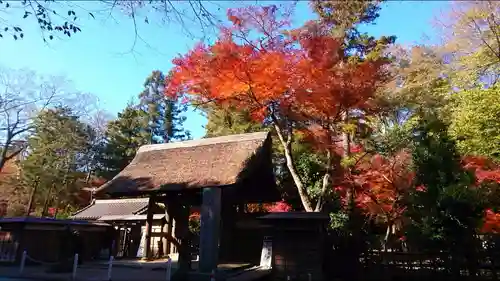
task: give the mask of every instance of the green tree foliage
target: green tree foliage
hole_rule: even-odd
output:
[[[499,40],[498,19],[498,3],[494,1],[468,2],[458,2],[451,3],[444,17],[442,14],[437,22],[443,37],[442,45],[418,45],[407,48],[396,46],[390,48],[389,52],[393,59],[391,70],[393,79],[380,92],[378,104],[386,109],[385,113],[395,114],[403,114],[403,118],[409,119],[412,114],[425,112],[431,114],[439,114],[441,119],[447,122],[451,122],[450,105],[453,89],[467,89],[480,85],[492,85],[498,80],[499,52],[498,44]]]
[[[460,162],[460,157],[453,141],[447,134],[447,126],[440,121],[432,118],[426,118],[419,122],[414,131],[413,162],[416,174],[416,186],[422,186],[423,191],[415,191],[409,205],[408,217],[412,220],[407,233],[409,240],[418,245],[419,249],[431,251],[441,250],[455,252],[460,251],[464,254],[475,248],[475,236],[482,219],[485,203],[481,188],[470,188],[474,183],[474,177],[462,169]]]
[[[28,139],[29,154],[22,164],[22,173],[25,184],[32,188],[36,188],[34,201],[37,206],[42,206],[42,214],[46,214],[48,206],[50,206],[69,211],[76,205],[83,203],[78,201],[78,194],[81,190],[82,184],[87,174],[82,173],[87,163],[86,156],[90,148],[89,142],[92,128],[81,122],[78,117],[73,114],[72,110],[66,107],[57,107],[40,112],[33,124],[34,132]]]
[[[412,191],[408,201],[404,227],[407,237],[407,243],[414,251],[451,251],[453,263],[465,257],[470,263],[475,261],[478,247],[476,238],[484,217],[485,208],[496,210],[496,184],[479,185],[471,174],[463,169],[463,157],[469,155],[484,156],[498,160],[499,136],[498,123],[499,116],[498,99],[498,86],[494,85],[498,78],[498,42],[498,5],[492,1],[453,3],[445,30],[446,36],[442,45],[433,46],[419,45],[406,48],[395,46],[388,50],[393,59],[391,67],[392,80],[381,90],[377,104],[385,110],[368,120],[369,132],[363,142],[367,151],[372,151],[387,156],[402,149],[413,152],[412,168],[416,175],[413,183],[417,189]],[[469,263],[469,268],[473,274],[475,265]],[[453,271],[453,264],[448,268]]]
[[[329,203],[332,203],[332,198],[330,196],[332,193],[330,189],[327,190],[327,194],[322,194],[322,190],[323,176],[326,170],[324,163],[326,162],[323,155],[314,150],[314,148],[303,142],[298,138],[294,144],[292,153],[296,163],[297,170],[303,181],[309,195],[313,200],[317,201],[321,198],[323,206],[329,206],[323,210],[330,210],[332,209]],[[291,177],[286,169],[283,169],[283,174],[281,177],[284,182]],[[296,207],[299,199],[295,193],[290,193],[294,196],[288,196],[290,200],[295,198],[296,204],[292,205]],[[285,165],[284,160],[282,165]]]
[[[161,71],[155,70],[146,78],[144,85],[144,89],[139,95],[139,104],[130,103],[123,111],[118,114],[118,118],[108,123],[105,135],[105,139],[99,146],[99,168],[96,174],[107,179],[111,179],[122,170],[131,162],[140,146],[147,144],[164,143],[189,139],[191,138],[190,132],[184,129],[183,124],[186,118],[183,114],[187,109],[187,104],[183,104],[178,98],[174,99],[165,97],[163,90],[168,78]]]
[[[140,101],[139,108],[147,114],[151,143],[166,143],[180,140],[191,139],[190,132],[183,128],[183,124],[186,119],[182,114],[187,111],[187,103],[182,104],[179,99],[170,98],[164,95],[165,80],[165,76],[161,71],[155,70],[147,77],[144,83],[144,89],[139,96]]]
[[[447,67],[443,59],[443,55],[441,50],[437,48],[423,45],[410,47],[412,49],[406,49],[398,45],[390,47],[389,51],[393,60],[391,67],[392,79],[381,89],[378,104],[386,109],[382,113],[398,114],[402,120],[410,118],[413,113],[427,113],[434,114],[440,112],[448,103],[451,90],[450,82],[446,75]]]
[[[246,133],[257,132],[265,130],[265,126],[252,120],[249,113],[244,111],[239,111],[234,108],[227,108],[217,107],[213,105],[203,107],[203,110],[207,119],[207,124],[205,127],[205,137],[212,137]]]
[[[335,1],[313,0],[310,2],[313,9],[319,16],[321,21],[330,27],[333,36],[344,38],[344,44],[345,52],[351,54],[351,59],[357,60],[365,58],[372,58],[383,55],[384,49],[390,44],[394,43],[396,36],[383,36],[378,39],[365,33],[359,32],[359,26],[365,24],[373,24],[379,16],[379,12],[381,8],[382,0],[368,1]]]
[[[111,179],[129,164],[134,157],[139,147],[146,144],[150,143],[150,135],[148,123],[148,114],[142,110],[134,107],[130,104],[120,113],[118,113],[118,118],[108,123],[106,134],[106,141],[102,144],[100,158],[100,166],[97,175],[107,179]]]
[[[472,155],[485,156],[500,161],[500,86],[496,85],[486,89],[474,89],[461,91],[453,95],[453,103],[450,128],[450,133],[456,140],[460,152],[467,155]]]

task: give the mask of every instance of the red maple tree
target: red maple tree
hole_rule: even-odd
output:
[[[405,152],[401,152],[391,157],[386,157],[376,154],[370,157],[368,161],[364,161],[356,168],[357,172],[350,175],[350,179],[356,187],[356,204],[371,217],[392,225],[400,218],[406,208],[404,200],[413,187],[414,173],[409,166],[411,159],[410,155]]]
[[[493,233],[497,234],[500,233],[500,214],[490,209],[486,209],[488,210],[485,210],[485,214],[483,224],[481,230],[482,233]]]
[[[344,171],[344,181],[335,188],[340,195],[343,203],[346,208],[349,204],[353,204],[358,208],[370,219],[386,227],[385,243],[387,243],[390,237],[403,227],[404,215],[407,205],[407,197],[416,189],[414,183],[415,174],[411,169],[411,155],[406,151],[402,151],[390,156],[384,156],[374,153],[363,153],[362,148],[356,148],[357,154],[357,161],[350,167]],[[348,194],[348,190],[352,190],[353,196],[353,202],[349,202]]]
[[[468,156],[463,158],[462,163],[464,168],[475,173],[476,185],[486,184],[488,188],[486,196],[494,204],[500,202],[500,166],[496,163],[485,157],[475,156]],[[484,219],[481,232],[486,233],[500,233],[500,213],[490,208],[485,210]]]
[[[185,55],[173,60],[174,67],[172,76],[167,79],[166,95],[187,94],[195,104],[202,103],[215,102],[220,105],[230,105],[250,111],[256,120],[269,122],[273,127],[283,147],[287,166],[294,181],[306,211],[320,211],[322,204],[321,197],[331,185],[330,175],[336,162],[334,149],[342,130],[340,123],[355,110],[358,116],[371,110],[371,100],[379,84],[385,77],[384,65],[386,61],[382,59],[361,60],[350,62],[342,47],[342,38],[333,38],[325,27],[315,22],[310,22],[300,29],[289,29],[288,11],[280,11],[275,6],[259,7],[251,7],[228,10],[229,26],[221,28],[218,40],[212,45],[199,44]],[[322,194],[315,207],[295,167],[291,147],[294,135],[299,129],[310,135],[323,137],[314,139],[315,144],[327,154],[327,167]]]
[[[480,184],[486,182],[500,183],[500,166],[489,159],[485,157],[475,156],[466,156],[462,161],[463,167],[468,170],[473,171],[475,175],[477,183]]]
[[[266,209],[267,211],[272,213],[277,212],[289,212],[293,209],[292,208],[289,204],[284,201],[280,201],[270,205],[266,206]]]

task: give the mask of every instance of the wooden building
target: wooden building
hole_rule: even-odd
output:
[[[266,230],[265,234],[272,243],[271,258],[272,275],[271,280],[321,281],[325,280],[325,270],[324,266],[326,246],[326,231],[329,218],[328,214],[313,212],[283,212],[281,213],[271,213],[260,218],[263,222]]]
[[[208,273],[215,269],[219,260],[219,248],[228,247],[238,247],[242,240],[235,239],[220,239],[221,235],[225,236],[236,223],[238,211],[242,211],[241,205],[248,203],[278,202],[281,198],[276,186],[272,162],[272,141],[269,132],[260,132],[164,144],[147,145],[140,148],[132,162],[114,178],[96,190],[96,196],[125,197],[149,197],[148,206],[152,207],[159,202],[166,206],[167,231],[163,235],[163,239],[168,240],[175,244],[179,252],[180,275],[189,267],[190,255],[188,223],[189,211],[192,206],[200,206],[201,225],[199,246],[200,250],[199,271]],[[150,245],[154,220],[153,208],[147,210],[146,245]],[[153,257],[150,248],[146,246],[146,257]],[[171,226],[172,219],[176,222],[174,231]],[[260,247],[254,250],[260,255]],[[231,245],[227,245],[228,241],[233,241]]]
[[[145,236],[146,222],[149,198],[126,198],[124,199],[94,199],[91,204],[72,215],[71,219],[106,222],[113,226],[116,230],[111,254],[117,258],[140,258],[144,256]],[[175,247],[169,243],[164,244],[161,240],[161,234],[167,224],[165,217],[164,207],[157,204],[153,205],[153,218],[152,235],[150,249],[152,256],[160,258],[166,255],[171,255],[176,253]]]
[[[82,260],[90,260],[98,257],[100,250],[106,246],[108,234],[112,231],[111,225],[101,222],[94,222],[74,220],[64,220],[49,218],[19,217],[21,218],[4,218],[0,219],[0,261],[4,262],[13,263],[19,262],[23,251],[26,251],[30,258],[44,262],[58,262],[73,256],[69,248],[72,243],[71,233],[76,230],[80,235],[83,244],[81,256]]]

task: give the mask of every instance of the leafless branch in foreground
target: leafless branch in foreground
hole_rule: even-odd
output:
[[[222,2],[218,1],[186,0],[188,1],[160,0],[155,1],[147,0],[101,0],[97,2],[62,1],[44,1],[38,0],[10,1],[0,0],[0,39],[9,40],[9,39],[20,40],[27,36],[24,26],[35,25],[39,27],[41,39],[45,42],[59,38],[60,39],[71,37],[85,29],[81,19],[95,20],[111,18],[120,24],[117,19],[119,15],[125,15],[133,24],[133,28],[130,32],[135,35],[130,50],[134,50],[137,43],[141,42],[151,49],[153,47],[140,35],[139,24],[147,24],[178,25],[187,36],[204,38],[213,32],[221,22],[218,16],[224,13]],[[231,3],[236,1],[227,1]]]
[[[33,128],[33,120],[41,110],[55,106],[70,105],[80,94],[70,90],[68,82],[64,77],[43,77],[30,70],[16,70],[0,68],[0,173],[8,161],[16,157],[26,149],[27,145],[26,141],[27,137]]]

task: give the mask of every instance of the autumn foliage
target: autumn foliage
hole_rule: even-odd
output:
[[[500,166],[485,157],[471,156],[467,156],[462,161],[464,168],[474,173],[477,185],[484,184],[488,184],[488,191],[487,195],[490,200],[494,200],[499,197],[498,183],[500,185]],[[485,210],[484,222],[481,231],[484,233],[500,233],[500,213],[490,208]]]
[[[352,172],[346,175],[344,184],[336,186],[336,190],[342,197],[344,204],[346,204],[345,192],[349,184],[355,191],[355,205],[370,218],[384,224],[402,224],[407,202],[404,202],[412,192],[426,192],[425,186],[415,186],[415,174],[411,169],[411,156],[404,150],[391,157],[385,157],[378,154],[366,155],[358,161]],[[463,157],[462,164],[464,169],[473,172],[477,185],[485,183],[492,183],[486,194],[490,199],[499,195],[496,188],[500,182],[500,167],[485,157]],[[487,233],[500,233],[500,214],[489,207],[484,213],[484,221],[480,232]]]
[[[342,41],[327,34],[324,28],[319,24],[311,23],[297,30],[286,29],[290,22],[273,6],[268,7],[251,7],[229,10],[228,15],[231,25],[221,29],[219,39],[211,46],[199,44],[187,54],[174,60],[174,70],[166,92],[169,96],[185,92],[199,102],[215,101],[221,104],[230,104],[250,110],[255,119],[262,120],[274,112],[285,112],[288,118],[296,120],[334,120],[340,118],[340,113],[350,108],[368,108],[376,87],[384,75],[382,68],[384,60],[368,60],[356,63],[346,63],[346,58],[341,47]],[[258,33],[251,36],[251,32]]]
[[[295,135],[312,144],[326,158],[323,187],[332,188],[341,196],[345,205],[352,203],[370,218],[389,226],[401,223],[406,211],[409,196],[415,192],[426,192],[426,186],[415,186],[415,174],[412,170],[412,159],[411,152],[404,150],[389,156],[363,151],[363,147],[346,138],[347,132],[357,131],[367,124],[361,122],[368,115],[380,111],[375,101],[377,90],[388,78],[386,57],[374,55],[357,56],[346,51],[345,38],[334,37],[328,27],[318,22],[309,22],[297,29],[291,29],[288,11],[280,11],[274,6],[261,7],[252,6],[244,8],[230,9],[227,14],[229,25],[220,28],[219,38],[212,45],[199,44],[186,54],[173,60],[172,75],[167,78],[165,93],[169,96],[184,95],[194,104],[214,103],[223,107],[239,108],[249,112],[254,120],[268,124],[274,128],[283,147],[287,164],[306,211],[320,210],[307,197],[307,191],[296,172],[291,154],[291,138]],[[484,159],[476,157],[466,157],[463,162],[463,168],[474,173],[478,185],[487,182],[500,183],[500,169]],[[489,209],[485,211],[485,231],[496,231],[500,215]],[[290,207],[282,201],[267,208],[271,212],[289,211]],[[353,156],[359,157],[354,165],[344,165],[342,161]]]
[[[266,206],[266,209],[267,211],[272,213],[277,212],[289,212],[293,209],[292,208],[290,205],[283,201],[268,205],[270,206]]]
[[[341,130],[339,125],[350,111],[356,110],[358,115],[375,110],[372,103],[376,90],[386,77],[384,66],[387,62],[384,58],[360,59],[353,59],[345,52],[343,38],[332,37],[326,26],[316,22],[309,22],[301,28],[295,29],[290,28],[287,11],[280,11],[274,6],[261,7],[252,6],[228,11],[229,25],[220,29],[218,40],[212,45],[199,44],[188,53],[173,60],[174,66],[165,91],[168,96],[188,95],[195,104],[214,102],[220,106],[230,106],[248,111],[254,120],[271,123],[278,135],[287,155],[287,166],[292,174],[305,209],[310,212],[314,209],[303,184],[294,170],[289,147],[294,132],[299,131],[314,138],[309,138],[314,145],[332,155],[332,149],[336,146]]]
[[[484,222],[482,227],[481,232],[486,233],[500,233],[500,214],[495,212],[491,209],[487,209],[485,212]]]
[[[475,175],[477,183],[492,182],[496,183],[500,183],[500,166],[497,165],[492,161],[484,157],[468,156],[463,159],[463,165],[465,169],[472,171]]]
[[[353,173],[348,177],[351,184],[355,185],[356,195],[355,201],[357,206],[363,210],[371,217],[375,219],[381,220],[386,223],[393,223],[399,220],[406,208],[404,200],[407,196],[414,188],[414,173],[410,168],[411,156],[405,152],[401,152],[391,157],[386,157],[377,154],[369,157],[367,161],[363,161],[356,167],[356,173]]]

